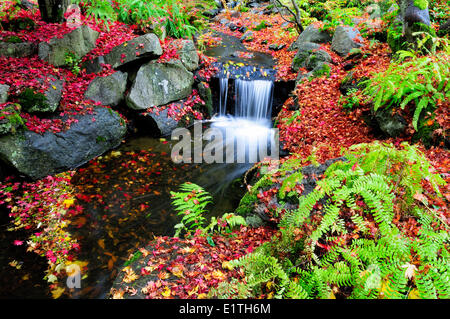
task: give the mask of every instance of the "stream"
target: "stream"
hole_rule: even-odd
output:
[[[222,73],[219,80],[220,86],[216,106],[216,116],[202,124],[202,131],[210,128],[223,135],[223,139],[214,145],[215,152],[229,153],[230,148],[236,152],[222,163],[173,163],[171,156],[172,147],[180,141],[146,136],[133,136],[118,148],[91,161],[77,170],[72,179],[77,195],[76,204],[83,206],[83,213],[73,218],[68,230],[78,241],[82,249],[76,258],[87,263],[88,273],[83,276],[80,289],[72,289],[62,298],[107,298],[113,282],[124,263],[138,248],[146,246],[155,236],[174,236],[174,226],[181,219],[171,206],[170,191],[176,191],[183,182],[190,182],[200,185],[213,196],[213,204],[208,205],[209,213],[207,218],[234,211],[246,190],[240,177],[262,157],[255,155],[262,147],[275,146],[278,155],[278,149],[271,121],[274,84],[272,80],[258,77],[250,79],[230,79]],[[12,247],[10,243],[20,234],[6,232],[7,220],[2,220],[1,239],[2,251],[8,250],[8,254],[3,253],[1,258],[2,273],[0,298],[51,298],[48,287],[42,278],[47,262],[33,253],[25,252],[26,246]],[[209,51],[210,56],[220,56],[223,63],[227,61],[227,56],[238,49],[244,51],[245,47],[227,35],[224,46]],[[270,68],[273,62],[270,56],[255,53],[252,58],[245,60],[244,71],[257,65]],[[12,256],[21,261],[20,268],[9,265]],[[194,136],[191,141],[195,146],[195,141],[202,138]],[[239,154],[245,154],[245,160],[239,160]]]

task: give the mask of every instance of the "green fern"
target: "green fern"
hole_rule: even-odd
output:
[[[329,167],[313,192],[299,199],[298,208],[286,212],[280,223],[280,234],[273,241],[263,244],[253,253],[232,262],[233,267],[242,267],[246,273],[245,286],[254,298],[267,292],[267,284],[273,283],[275,298],[332,298],[336,296],[351,298],[381,298],[400,299],[417,297],[424,298],[450,298],[449,228],[446,220],[442,220],[427,206],[424,194],[423,184],[424,180],[435,189],[435,196],[440,196],[439,187],[444,184],[440,176],[434,173],[426,158],[416,147],[403,143],[399,149],[375,141],[371,144],[362,144],[352,147],[344,157],[348,160],[336,162]],[[417,236],[407,235],[395,215],[400,212],[395,208],[405,203],[401,210],[402,216],[414,216],[419,231]],[[296,235],[307,226],[312,229],[304,232],[300,240]],[[316,204],[325,200],[325,207],[318,212]]]

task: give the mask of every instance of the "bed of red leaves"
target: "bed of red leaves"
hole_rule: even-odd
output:
[[[168,298],[206,298],[209,291],[221,282],[234,278],[242,280],[244,276],[239,270],[232,270],[228,264],[230,260],[236,259],[250,253],[257,247],[272,237],[274,230],[267,228],[248,229],[244,226],[239,230],[227,235],[213,235],[208,242],[207,237],[198,232],[188,239],[182,239],[170,237],[157,237],[149,246],[139,249],[141,256],[138,260],[123,268],[118,278],[122,282],[111,290],[112,297],[116,299],[131,297],[138,294],[147,298],[155,299]],[[210,245],[212,240],[214,246]]]

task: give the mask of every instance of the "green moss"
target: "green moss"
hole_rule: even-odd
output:
[[[428,0],[414,0],[414,6],[420,9],[421,10],[425,10],[428,6]]]
[[[252,188],[251,192],[247,192],[241,200],[237,209],[236,210],[236,214],[244,216],[246,216],[252,213],[253,209],[254,203],[256,203],[258,199],[257,196],[258,190],[265,187],[270,186],[272,183],[269,175],[265,175],[257,181]]]
[[[18,99],[19,97],[19,102],[22,106],[25,111],[28,112],[35,112],[40,110],[49,108],[49,106],[47,102],[47,100],[44,94],[37,92],[36,92],[31,88],[26,88],[24,91],[19,94]]]
[[[268,27],[269,27],[269,23],[267,21],[263,20],[264,21],[260,21],[262,22],[252,30],[259,31]]]
[[[11,105],[4,108],[0,111],[0,135],[2,135],[10,133],[14,134],[19,128],[25,126],[25,121],[20,115],[20,105],[16,104],[15,105]]]
[[[313,77],[320,77],[324,75],[328,75],[326,76],[329,77],[331,73],[331,68],[329,64],[325,63],[320,63],[313,71]]]
[[[3,41],[9,43],[22,43],[23,41],[22,39],[17,36],[11,36],[4,38]]]

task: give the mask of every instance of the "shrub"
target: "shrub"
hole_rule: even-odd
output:
[[[373,107],[376,112],[379,108],[390,109],[399,108],[404,109],[409,104],[413,104],[413,116],[412,123],[415,130],[418,130],[419,122],[423,117],[423,113],[428,112],[433,113],[436,108],[438,101],[450,98],[450,84],[448,80],[450,76],[449,59],[449,52],[450,48],[447,41],[444,41],[444,51],[436,52],[436,46],[440,44],[438,39],[432,38],[433,46],[432,51],[429,56],[420,56],[413,52],[407,51],[399,51],[397,61],[391,64],[387,70],[383,72],[375,74],[374,77],[364,82],[366,87],[363,91],[373,102]],[[426,37],[422,40],[422,44],[430,39]]]
[[[439,189],[444,183],[440,176],[432,172],[432,168],[422,153],[416,147],[403,143],[399,149],[376,142],[372,144],[362,144],[352,147],[345,156],[347,160],[334,163],[326,171],[323,179],[318,182],[314,191],[299,199],[298,208],[287,210],[279,225],[280,230],[271,241],[262,245],[253,253],[231,262],[232,267],[242,267],[246,275],[244,283],[222,283],[217,290],[232,292],[229,297],[260,296],[287,298],[450,298],[449,224],[442,214],[442,208],[431,205],[432,199],[441,197]]]

